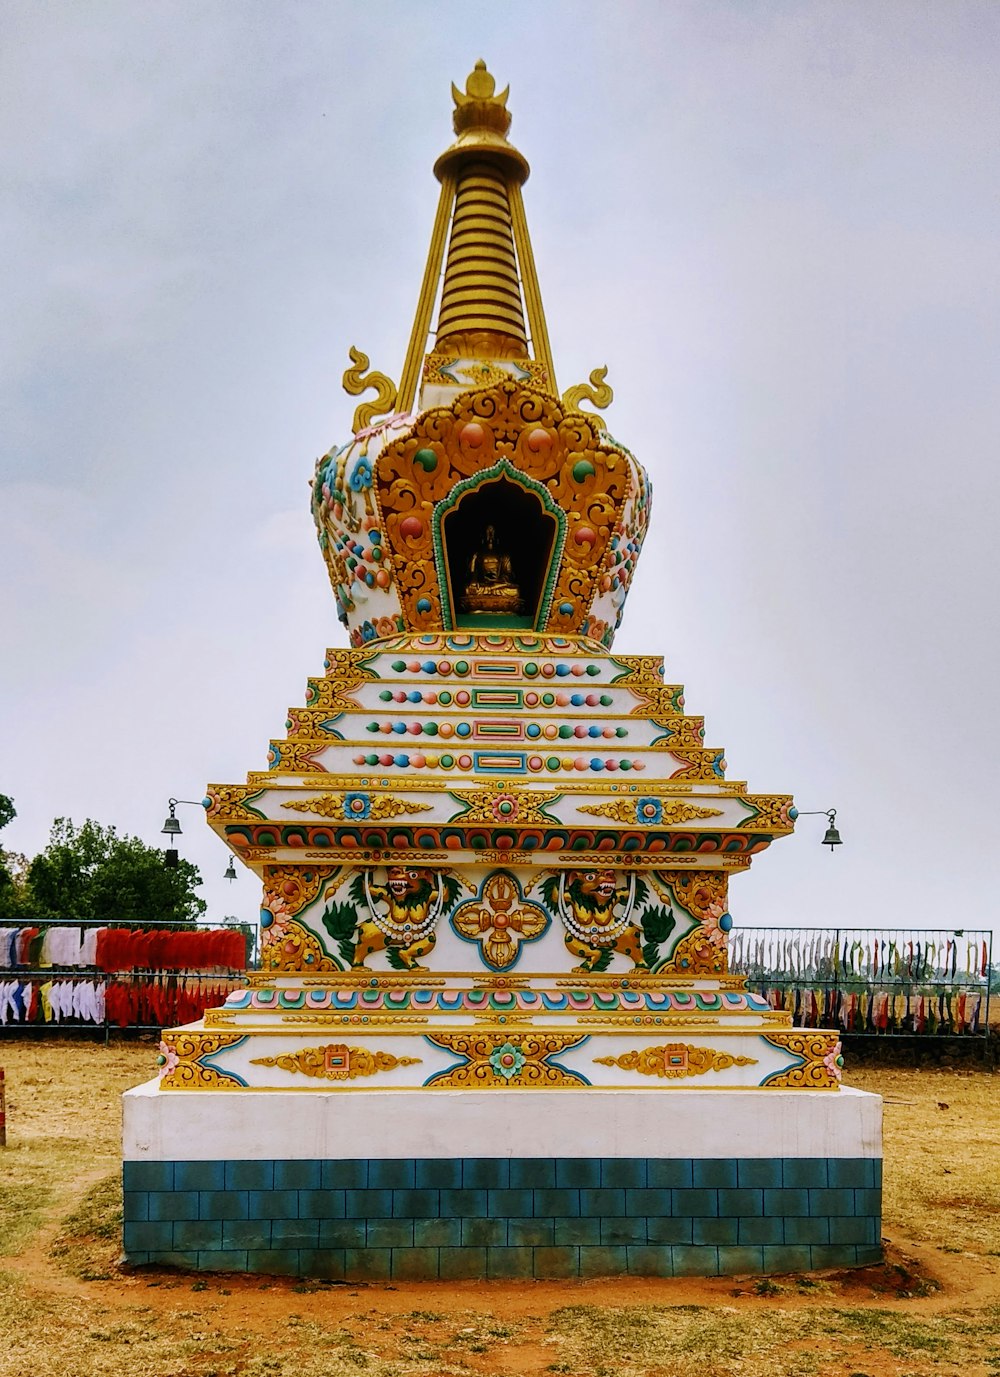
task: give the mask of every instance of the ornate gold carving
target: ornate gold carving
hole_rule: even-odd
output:
[[[285,1013],[280,1016],[281,1023],[327,1026],[332,1025],[367,1027],[376,1025],[385,1026],[427,1024],[428,1016],[399,1013],[348,1013],[316,1011]]]
[[[621,799],[592,806],[579,806],[579,812],[599,816],[604,816],[623,823],[632,824],[639,823],[661,827],[677,826],[693,819],[721,816],[721,810],[701,807],[676,800],[656,800],[660,805],[660,817],[653,824],[637,816],[638,798]]]
[[[682,685],[665,685],[658,681],[640,684],[634,683],[631,678],[621,682],[641,700],[630,712],[631,716],[652,717],[657,720],[670,719],[672,725],[673,717],[678,716],[683,703],[684,691]],[[616,660],[621,661],[630,657],[614,656]]]
[[[516,880],[508,872],[498,871],[488,877],[479,896],[460,905],[450,920],[462,937],[479,942],[484,961],[501,970],[514,963],[522,942],[537,938],[546,928],[549,920],[547,914],[537,905],[524,902]]]
[[[352,396],[359,396],[369,389],[376,389],[376,398],[372,401],[360,403],[355,411],[352,424],[353,430],[357,433],[369,427],[375,416],[390,413],[396,403],[397,390],[395,385],[387,375],[376,371],[366,373],[370,362],[368,356],[352,345],[348,351],[353,366],[345,371],[342,382],[345,391]]]
[[[287,773],[302,774],[322,771],[324,767],[312,758],[331,742],[312,740],[303,740],[285,739],[271,741],[271,753],[274,758],[270,773]]]
[[[692,1077],[725,1070],[735,1066],[756,1065],[757,1059],[735,1055],[682,1043],[672,1043],[660,1046],[628,1051],[618,1056],[595,1058],[595,1064],[636,1071],[643,1075],[672,1079]]]
[[[655,1021],[655,1025],[685,1027],[689,1031],[709,1025],[718,1025],[721,1021],[719,1017],[700,1014],[691,1014],[681,1013],[650,1016],[619,1012],[607,1011],[601,1014],[579,1014],[576,1020],[581,1023],[603,1025],[607,1031],[617,1033],[622,1031],[622,1024],[638,1025],[651,1024]],[[656,1031],[652,1026],[648,1031]]]
[[[768,1077],[764,1083],[767,1088],[793,1088],[817,1090],[839,1090],[839,1036],[836,1032],[820,1030],[795,1031],[770,1032],[762,1035],[764,1041],[779,1049],[804,1059],[802,1064]]]
[[[377,794],[365,794],[360,790],[354,794],[328,794],[306,801],[293,800],[282,804],[282,808],[314,813],[326,818],[347,821],[356,820],[364,821],[390,818],[403,814],[411,814],[431,810],[431,805],[416,803],[392,796]],[[367,806],[363,810],[352,811],[349,801],[353,798],[367,798]]]
[[[711,975],[726,973],[727,965],[726,947],[716,945],[709,940],[699,926],[684,936],[677,944],[669,960],[659,968],[659,973],[675,971],[682,971],[686,974]]]
[[[206,811],[206,816],[209,820],[231,822],[244,821],[259,822],[265,815],[258,810],[245,806],[245,801],[249,798],[256,797],[262,790],[248,785],[229,785],[209,784],[206,789],[207,796],[211,801],[211,805]]]
[[[662,690],[669,692],[671,686],[663,685],[663,656],[657,656],[622,654],[613,654],[611,658],[613,665],[623,667],[628,673],[613,680],[615,685],[637,690],[642,689],[645,694],[651,690],[656,693]]]
[[[270,928],[264,929],[264,943],[261,955],[261,970],[275,972],[279,971],[340,972],[343,967],[325,953],[317,937],[300,924],[289,919],[283,921],[276,919]]]
[[[650,718],[654,725],[670,735],[665,740],[655,744],[663,749],[672,750],[677,746],[703,747],[704,727],[704,718],[699,716],[679,716],[674,716]]]
[[[279,1068],[292,1073],[301,1073],[310,1077],[331,1080],[352,1080],[394,1070],[398,1067],[420,1064],[421,1058],[397,1057],[390,1053],[340,1044],[329,1044],[322,1047],[306,1048],[294,1053],[252,1059],[252,1064]]]
[[[264,873],[265,887],[263,906],[269,909],[276,918],[281,914],[294,915],[314,900],[325,883],[336,876],[341,867],[334,865],[311,865],[305,868],[297,864],[267,866]]]
[[[727,877],[715,871],[704,871],[694,874],[673,872],[672,868],[661,870],[662,878],[671,888],[677,901],[700,921],[725,912],[728,892]],[[671,857],[671,868],[675,862]]]
[[[493,1033],[438,1032],[427,1036],[430,1042],[467,1059],[466,1063],[434,1078],[429,1084],[433,1088],[560,1088],[579,1087],[585,1083],[583,1077],[548,1063],[548,1057],[567,1051],[584,1040],[578,1034],[531,1033],[518,1029],[508,1034],[504,1029]]]
[[[471,789],[450,789],[449,792],[454,798],[469,806],[455,820],[467,822],[508,823],[515,824],[534,823],[551,824],[553,819],[545,815],[544,808],[560,798],[560,793],[527,790],[510,780],[490,780],[482,787]]]
[[[752,794],[740,798],[739,802],[756,810],[756,814],[739,824],[739,830],[753,832],[791,831],[794,825],[793,819],[788,814],[793,802],[792,796],[777,796]]]
[[[488,360],[471,357],[461,357],[453,351],[446,353],[435,351],[425,357],[422,380],[426,383],[456,386],[486,386],[505,381],[516,380],[525,381],[537,388],[544,388],[548,380],[545,366],[541,361],[511,357],[502,361],[493,356]]]
[[[722,778],[715,767],[724,768],[725,762],[721,759],[722,753],[718,749],[701,747],[674,747],[665,742],[665,749],[681,763],[680,768],[674,772],[671,778],[716,782]]]
[[[594,369],[589,376],[589,383],[575,385],[564,392],[561,399],[563,407],[568,411],[581,411],[581,405],[585,400],[600,409],[605,409],[613,400],[613,390],[605,381],[608,370],[607,366]]]
[[[622,521],[626,503],[634,486],[633,461],[601,433],[597,421],[580,412],[567,415],[556,398],[512,381],[460,393],[449,405],[423,412],[409,431],[392,441],[375,460],[375,487],[407,624],[417,631],[440,629],[444,613],[436,563],[432,514],[436,505],[453,492],[459,482],[490,469],[508,468],[515,480],[520,474],[545,488],[550,501],[572,515],[550,601],[547,628],[555,633],[574,630],[595,589],[613,534]],[[435,467],[428,473],[414,458],[428,448],[438,457]]]
[[[203,1065],[201,1059],[242,1041],[245,1035],[237,1033],[166,1032],[160,1045],[161,1076],[160,1090],[224,1090],[241,1088],[240,1081],[213,1067]]]

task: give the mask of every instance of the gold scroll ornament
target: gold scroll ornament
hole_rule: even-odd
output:
[[[282,808],[314,813],[332,820],[350,821],[354,819],[349,805],[345,805],[345,794],[328,794],[306,801],[293,800],[283,804]],[[401,814],[411,814],[431,810],[431,805],[417,803],[384,795],[370,795],[368,809],[361,821],[376,820],[395,817]]]
[[[309,1077],[330,1080],[352,1080],[394,1070],[398,1067],[420,1064],[421,1058],[401,1057],[382,1051],[371,1052],[367,1049],[340,1044],[330,1044],[325,1046],[308,1048],[289,1054],[252,1059],[252,1065],[276,1067],[291,1073],[301,1073]]]
[[[547,1062],[548,1057],[568,1050],[584,1040],[579,1034],[534,1034],[517,1030],[510,1033],[437,1033],[427,1035],[430,1042],[467,1059],[465,1063],[434,1078],[430,1083],[431,1088],[560,1088],[579,1087],[586,1084],[582,1076]]]
[[[179,1032],[166,1035],[160,1045],[160,1090],[224,1090],[241,1088],[240,1081],[211,1066],[203,1065],[201,1059],[243,1040],[243,1035],[238,1033]]]
[[[721,815],[721,810],[702,807],[675,800],[661,800],[661,817],[656,826],[668,827],[682,824],[691,820]],[[579,806],[579,811],[590,815],[607,817],[622,823],[631,824],[642,823],[646,821],[637,815],[638,799],[622,798],[610,802],[589,806]]]
[[[352,424],[355,434],[369,427],[375,416],[390,413],[395,405],[397,394],[396,386],[388,376],[378,371],[366,372],[370,362],[369,357],[352,345],[348,350],[353,366],[345,371],[341,382],[348,395],[359,396],[369,389],[375,389],[377,395],[373,401],[359,403],[355,411]]]
[[[674,1079],[698,1076],[713,1071],[718,1072],[732,1067],[757,1064],[757,1059],[732,1055],[727,1053],[680,1043],[672,1043],[661,1046],[628,1051],[616,1057],[594,1058],[595,1064],[635,1071],[643,1075]]]

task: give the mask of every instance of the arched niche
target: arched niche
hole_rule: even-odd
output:
[[[543,629],[552,593],[554,565],[563,541],[565,517],[552,503],[543,487],[500,464],[494,469],[462,483],[435,515],[442,589],[447,603],[446,617],[451,627],[461,629]]]

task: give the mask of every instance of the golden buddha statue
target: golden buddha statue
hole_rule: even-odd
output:
[[[495,528],[491,524],[486,526],[480,549],[474,553],[469,563],[469,575],[461,599],[462,610],[466,612],[489,612],[517,614],[524,608],[520,590],[514,579],[511,558],[498,545]]]

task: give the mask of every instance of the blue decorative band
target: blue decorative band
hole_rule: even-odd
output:
[[[516,1158],[133,1162],[124,1163],[126,1257],[131,1264],[166,1264],[194,1270],[228,1270],[362,1280],[408,1278],[722,1275],[792,1271],[871,1263],[880,1260],[881,1159],[770,1159]]]

